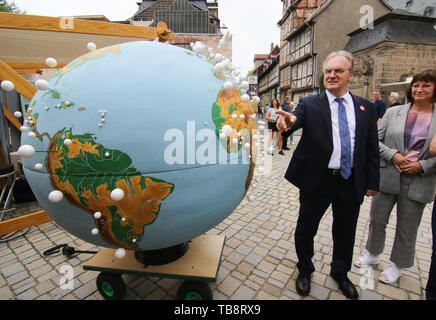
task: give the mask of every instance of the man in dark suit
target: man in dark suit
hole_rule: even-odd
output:
[[[373,93],[374,106],[375,106],[378,116],[378,122],[379,124],[381,120],[386,111],[386,104],[382,97],[380,90],[375,90]]]
[[[282,132],[282,150],[290,150],[290,149],[287,145],[287,141],[290,136],[291,138],[291,144],[292,142],[292,133],[289,131],[284,131],[286,132]],[[290,105],[291,101],[291,97],[287,96],[284,98],[284,102],[281,107],[283,111],[289,112],[289,113],[293,111]]]
[[[346,275],[351,268],[356,228],[360,207],[365,195],[370,196],[376,195],[379,189],[379,154],[376,109],[372,103],[360,97],[352,95],[348,90],[348,85],[353,77],[353,57],[348,51],[338,51],[330,54],[323,63],[325,92],[300,99],[299,103],[293,113],[277,112],[281,114],[277,126],[280,131],[303,129],[301,138],[284,177],[300,189],[300,207],[295,236],[295,243],[298,260],[299,274],[296,283],[297,292],[301,295],[310,294],[310,277],[315,270],[312,260],[314,253],[314,239],[321,219],[328,207],[332,205],[333,217],[332,234],[334,243],[330,275],[337,282],[344,295],[351,299],[358,299],[358,294],[356,288]]]

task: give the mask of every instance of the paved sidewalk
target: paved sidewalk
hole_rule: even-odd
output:
[[[296,293],[295,285],[297,261],[293,239],[298,213],[298,190],[283,178],[293,150],[282,156],[276,153],[273,157],[273,169],[271,175],[267,176],[256,173],[247,196],[230,216],[206,233],[227,235],[217,281],[211,285],[215,300],[240,299],[244,300],[261,299],[299,300],[303,298]],[[70,259],[62,255],[44,257],[41,252],[57,244],[66,243],[78,250],[94,250],[99,249],[69,234],[52,221],[32,228],[25,236],[0,244],[0,299],[37,300],[99,300],[103,299],[96,287],[97,272],[83,270],[82,266],[92,255],[80,254]],[[431,253],[431,204],[426,207],[418,234],[414,267],[406,270],[396,285],[385,285],[377,280],[382,269],[389,261],[389,255],[395,232],[394,228],[396,217],[394,212],[388,226],[385,250],[380,263],[375,270],[369,269],[363,274],[355,266],[348,275],[358,289],[361,300],[416,300],[425,299],[425,287],[428,277]],[[322,220],[316,237],[314,263],[317,270],[313,273],[311,294],[303,300],[346,300],[329,274],[332,251],[331,225],[332,217],[330,208]],[[122,275],[128,287],[126,299],[175,299],[180,280]],[[362,206],[357,229],[355,259],[363,252],[368,233],[370,199],[366,199]],[[74,277],[74,289],[60,289],[60,283],[65,271],[65,266],[71,266]],[[38,203],[30,203],[19,210],[23,212],[33,212],[39,209]]]

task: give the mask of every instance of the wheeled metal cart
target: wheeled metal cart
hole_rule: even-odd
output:
[[[121,259],[115,258],[115,249],[103,248],[91,259],[82,267],[86,270],[101,271],[96,280],[98,289],[104,298],[110,300],[114,300],[123,299],[126,292],[126,286],[122,278],[122,274],[131,274],[143,276],[149,276],[165,278],[174,278],[186,280],[178,287],[177,295],[177,299],[182,300],[212,300],[213,296],[208,283],[216,281],[225,240],[225,235],[201,235],[190,242],[189,247],[185,254],[175,261],[161,265],[153,265],[145,266],[135,258],[135,251],[127,251],[125,257]]]

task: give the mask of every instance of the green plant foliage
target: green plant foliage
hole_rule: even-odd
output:
[[[9,2],[5,0],[0,0],[0,12],[20,13],[24,14],[26,13],[25,11],[18,8],[14,1],[9,1]]]
[[[320,78],[319,83],[320,93],[325,91],[326,89],[324,85],[324,74],[322,74]]]

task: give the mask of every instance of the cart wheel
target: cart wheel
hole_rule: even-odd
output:
[[[96,281],[98,290],[103,297],[107,300],[119,300],[123,299],[126,293],[126,287],[123,280],[122,281],[121,275],[116,274],[100,273]]]
[[[177,296],[178,300],[213,300],[213,295],[211,290],[207,283],[196,281],[185,281],[179,287],[177,292]]]

